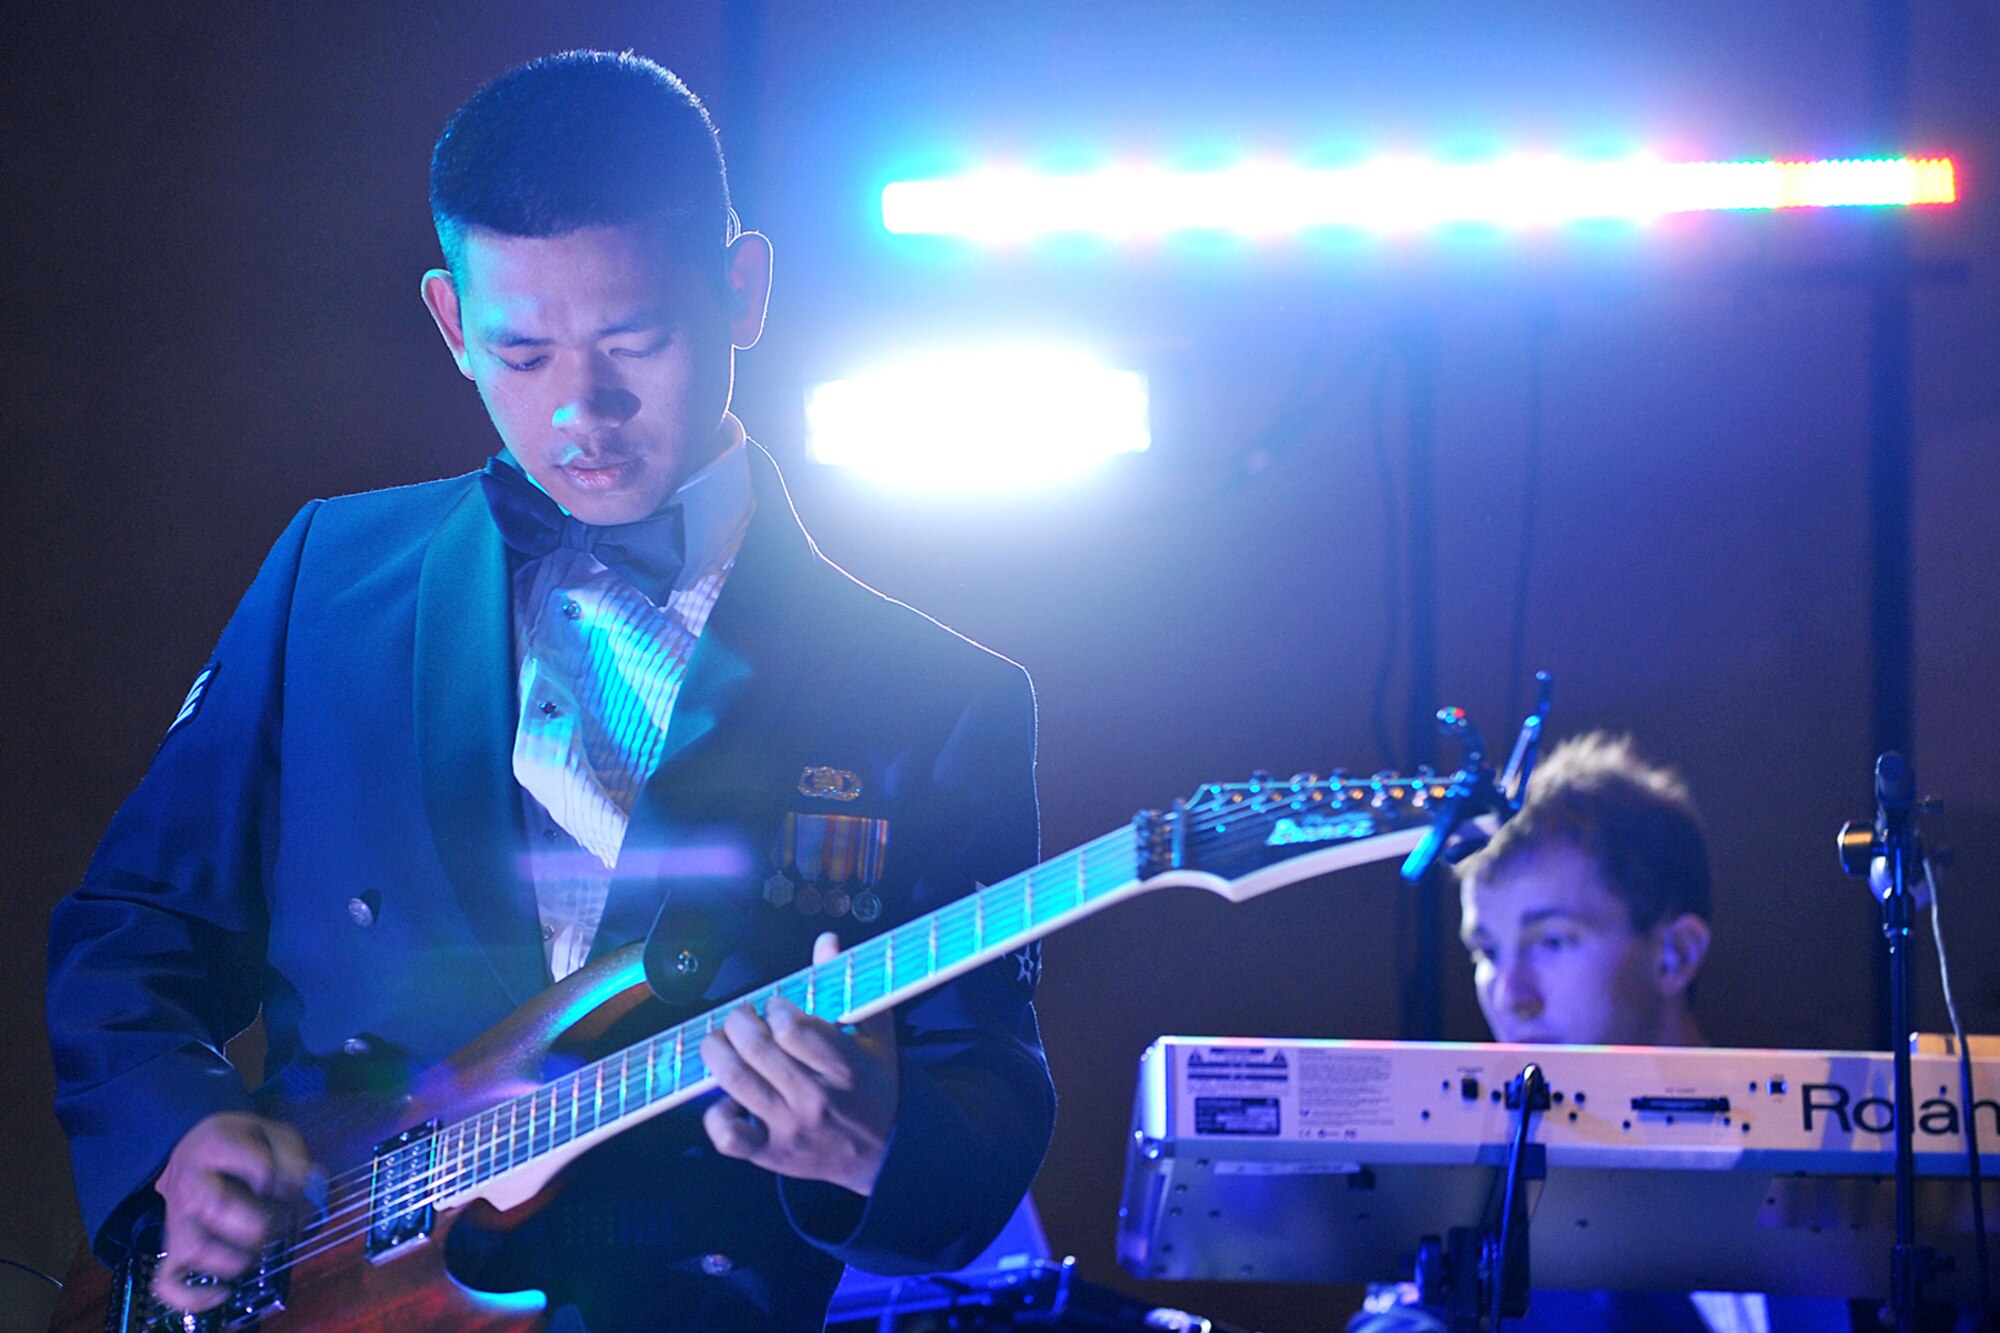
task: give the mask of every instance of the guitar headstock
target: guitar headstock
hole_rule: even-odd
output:
[[[1459,742],[1464,752],[1459,770],[1447,777],[1422,766],[1406,777],[1384,773],[1358,779],[1337,771],[1326,779],[1307,772],[1282,781],[1258,772],[1245,783],[1205,785],[1169,812],[1142,812],[1135,821],[1141,880],[1183,870],[1206,878],[1204,885],[1233,897],[1393,856],[1405,856],[1402,878],[1415,884],[1439,856],[1453,862],[1476,850],[1522,805],[1550,706],[1550,677],[1538,671],[1538,704],[1522,727],[1504,776],[1497,784],[1480,735],[1463,709],[1447,708],[1437,714],[1440,731]]]
[[[1174,869],[1196,870],[1231,880],[1309,852],[1428,827],[1450,788],[1450,779],[1421,769],[1409,776],[1382,774],[1363,778],[1337,773],[1327,777],[1303,773],[1288,780],[1255,774],[1248,782],[1203,785],[1169,814],[1156,816],[1147,831],[1148,874]],[[1406,846],[1383,855],[1401,855]]]

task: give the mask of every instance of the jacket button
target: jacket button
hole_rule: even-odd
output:
[[[710,1253],[702,1257],[700,1262],[702,1270],[710,1276],[724,1276],[731,1272],[735,1266],[733,1260],[724,1253]]]
[[[376,920],[379,898],[375,893],[369,892],[351,899],[347,905],[347,912],[354,925],[365,928],[373,925]]]
[[[350,1056],[361,1056],[367,1054],[371,1049],[370,1043],[362,1037],[357,1036],[346,1039],[342,1044],[342,1052]]]

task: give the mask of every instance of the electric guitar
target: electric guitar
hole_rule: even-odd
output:
[[[534,1200],[572,1159],[619,1133],[715,1088],[698,1051],[704,1038],[743,1002],[762,1012],[777,995],[828,1021],[856,1023],[1124,899],[1177,884],[1199,887],[1240,902],[1285,885],[1410,852],[1431,830],[1454,780],[1421,772],[1414,778],[1256,780],[1205,786],[1167,812],[1143,812],[1121,829],[850,947],[838,955],[544,1083],[544,1060],[561,1040],[587,1038],[633,1010],[649,993],[641,944],[634,943],[569,976],[395,1096],[325,1099],[303,1114],[280,1111],[331,1175],[320,1212],[268,1246],[259,1267],[236,1283],[227,1304],[196,1317],[157,1305],[148,1292],[155,1256],[135,1255],[109,1273],[86,1252],[72,1269],[52,1333],[165,1333],[257,1327],[274,1333],[399,1328],[525,1333],[544,1327],[541,1292],[485,1293],[462,1286],[444,1268],[444,1233],[476,1201],[503,1212]]]

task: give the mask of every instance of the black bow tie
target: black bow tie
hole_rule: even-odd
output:
[[[684,511],[677,502],[635,522],[604,526],[586,524],[564,513],[554,500],[532,482],[520,469],[496,456],[489,459],[480,479],[492,517],[507,546],[532,559],[565,548],[586,551],[630,583],[656,605],[664,605],[683,567],[685,556]]]

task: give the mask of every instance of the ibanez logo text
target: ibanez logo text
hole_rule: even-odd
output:
[[[1333,817],[1307,815],[1297,819],[1286,817],[1278,819],[1264,842],[1266,846],[1276,847],[1358,839],[1372,835],[1376,828],[1375,819],[1365,814],[1346,814]]]

